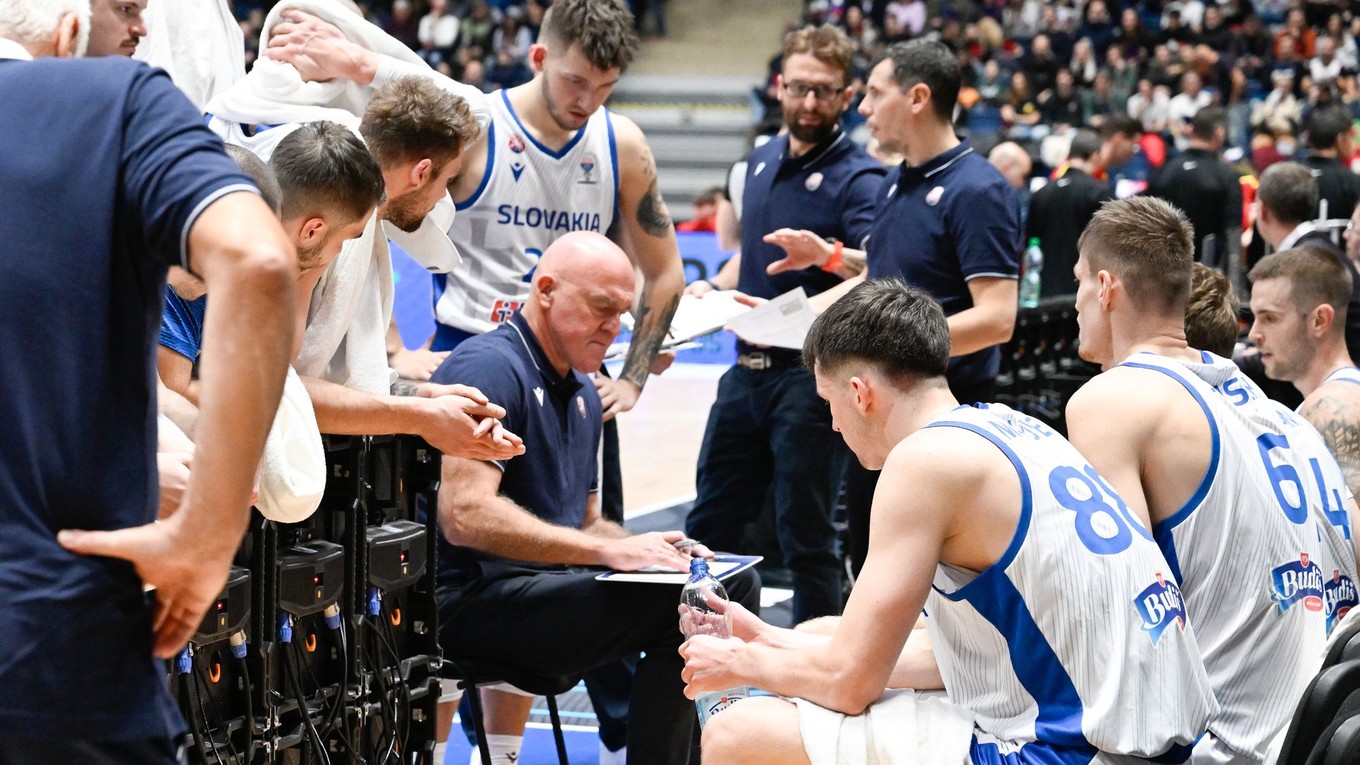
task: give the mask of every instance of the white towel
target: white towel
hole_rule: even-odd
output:
[[[143,12],[148,34],[139,41],[134,58],[167,71],[175,83],[200,110],[214,97],[245,76],[244,38],[238,23],[225,0],[157,0],[148,4]]]
[[[386,393],[395,374],[387,366],[385,338],[392,312],[393,288],[388,236],[394,237],[415,260],[433,272],[448,272],[460,263],[457,251],[447,235],[455,207],[446,193],[418,231],[408,235],[371,219],[361,238],[346,242],[339,256],[328,268],[314,291],[302,348],[296,364],[299,373],[374,393]],[[335,25],[350,40],[382,56],[373,83],[365,87],[349,81],[304,82],[293,66],[260,57],[250,74],[209,104],[215,130],[229,140],[240,131],[223,129],[223,124],[278,124],[327,119],[356,129],[373,91],[403,76],[423,76],[467,102],[483,132],[490,121],[490,109],[481,91],[438,74],[401,43],[335,0],[290,0],[275,7],[266,18],[260,44],[266,46],[270,31],[288,7],[305,11]]]
[[[288,368],[283,394],[264,448],[259,483],[259,498],[256,506],[265,517],[274,521],[289,523],[300,521],[310,516],[318,507],[326,485],[327,467],[321,437],[310,398],[296,371]]]
[[[804,747],[812,765],[965,765],[969,760],[969,750],[974,730],[974,714],[948,702],[943,693],[906,690],[889,690],[862,714],[851,716],[829,710],[802,699],[796,699]]]

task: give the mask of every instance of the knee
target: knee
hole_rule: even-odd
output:
[[[744,701],[736,704],[711,718],[702,730],[700,751],[702,765],[720,765],[744,762],[744,744],[750,740],[749,732],[751,724],[756,724],[756,720],[745,720]]]

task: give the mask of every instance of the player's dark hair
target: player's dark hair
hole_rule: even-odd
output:
[[[950,352],[948,325],[942,308],[929,294],[898,279],[873,279],[862,283],[832,305],[814,321],[803,345],[803,362],[811,371],[824,373],[833,372],[852,360],[869,362],[891,378],[904,384],[944,375]]]
[[[881,60],[891,60],[893,69],[892,78],[897,87],[904,92],[918,84],[924,84],[930,89],[933,114],[942,122],[952,123],[953,114],[961,86],[962,77],[957,57],[943,42],[920,38],[908,42],[896,43],[889,47]]]
[[[369,214],[384,198],[385,185],[381,169],[359,137],[351,131],[333,122],[316,121],[304,124],[280,141],[272,154],[270,163],[282,193],[282,217],[286,220],[315,213],[337,213],[347,224]]]
[[[1152,197],[1139,196],[1107,202],[1096,213],[1081,235],[1078,244],[1080,254],[1087,262],[1092,273],[1105,269],[1121,279],[1132,303],[1138,308],[1164,316],[1183,316],[1190,295],[1194,255],[1192,227],[1184,213],[1166,201]]]
[[[601,70],[626,69],[634,58],[638,45],[633,15],[623,0],[556,0],[546,11],[541,26],[541,35],[552,45],[560,45],[563,52],[575,43],[592,65]]]

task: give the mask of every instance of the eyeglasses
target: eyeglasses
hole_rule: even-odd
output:
[[[843,93],[846,87],[834,87],[827,85],[814,85],[807,83],[795,81],[784,81],[783,86],[787,93],[797,99],[804,99],[807,94],[812,93],[817,101],[829,101]]]

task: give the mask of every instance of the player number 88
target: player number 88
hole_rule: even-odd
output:
[[[1123,552],[1132,544],[1134,532],[1151,541],[1151,535],[1131,514],[1124,502],[1092,467],[1084,466],[1080,469],[1070,466],[1060,466],[1050,473],[1049,486],[1060,505],[1076,513],[1075,528],[1082,544],[1093,553],[1107,555]]]

